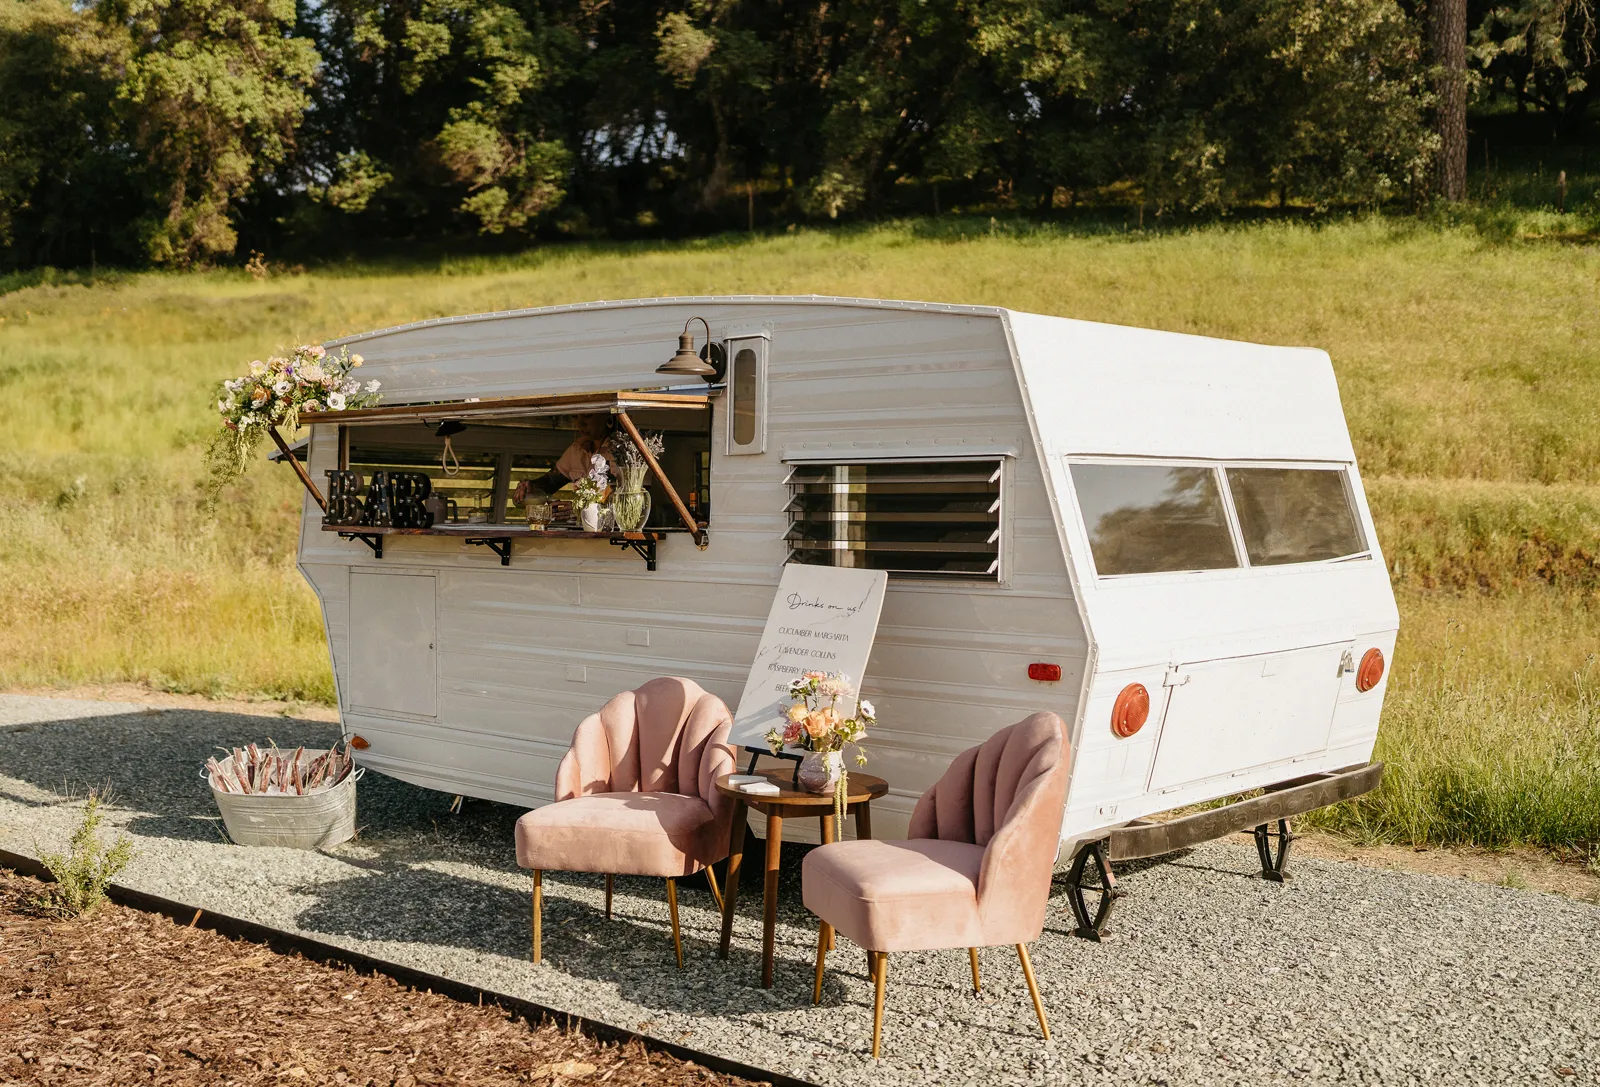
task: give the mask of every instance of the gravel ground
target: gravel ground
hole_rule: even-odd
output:
[[[799,903],[799,846],[785,846],[776,987],[759,989],[759,898],[745,888],[730,961],[716,959],[718,919],[708,893],[691,885],[681,896],[687,970],[674,968],[662,882],[619,878],[615,921],[605,922],[599,876],[548,875],[544,965],[528,963],[528,880],[513,863],[514,808],[474,801],[453,817],[448,797],[370,774],[359,786],[359,840],[320,854],[229,846],[198,768],[213,747],[274,738],[281,744],[329,742],[335,729],[322,722],[0,695],[0,845],[26,854],[60,846],[77,813],[71,800],[92,786],[110,786],[117,820],[136,838],[140,853],[122,882],[208,909],[240,916],[822,1084],[984,1083],[1405,1083],[1600,1082],[1600,907],[1540,893],[1302,858],[1287,886],[1260,881],[1252,849],[1218,843],[1124,872],[1114,938],[1098,946],[1072,938],[1059,884],[1050,921],[1032,953],[1056,1039],[1041,1041],[1014,952],[1000,947],[980,952],[985,993],[972,996],[963,951],[892,956],[882,1063],[868,1059],[872,1003],[863,954],[843,940],[832,955],[821,1008],[809,1004],[815,927]]]

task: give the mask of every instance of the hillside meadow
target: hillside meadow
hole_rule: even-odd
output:
[[[518,256],[328,266],[259,280],[236,270],[181,274],[35,275],[0,285],[0,689],[131,681],[178,692],[332,702],[331,676],[314,599],[292,567],[298,488],[289,471],[261,464],[212,516],[199,511],[197,486],[214,384],[253,358],[296,343],[449,314],[607,298],[718,293],[835,294],[976,303],[1232,338],[1323,347],[1332,357],[1402,611],[1402,630],[1378,753],[1391,767],[1381,794],[1320,816],[1324,824],[1365,839],[1420,843],[1531,844],[1593,856],[1600,837],[1600,351],[1600,248],[1559,242],[1495,241],[1472,229],[1372,218],[1310,225],[1281,222],[1147,233],[945,220],[668,243],[550,247]]]

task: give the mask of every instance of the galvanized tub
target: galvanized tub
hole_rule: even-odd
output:
[[[336,785],[304,794],[249,794],[224,792],[211,785],[211,790],[223,819],[229,838],[236,844],[247,846],[276,846],[305,849],[326,848],[354,838],[356,825],[356,782],[365,771],[357,767]],[[224,771],[232,770],[232,755],[218,762]],[[312,759],[324,753],[324,749],[307,749],[305,756]],[[209,782],[210,773],[203,768],[200,775]]]

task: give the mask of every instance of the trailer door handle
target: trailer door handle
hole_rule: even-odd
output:
[[[1162,682],[1163,687],[1173,687],[1187,684],[1191,678],[1191,674],[1187,673],[1182,673],[1178,668],[1171,668],[1165,674]]]

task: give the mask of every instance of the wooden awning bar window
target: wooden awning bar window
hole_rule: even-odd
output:
[[[674,409],[706,409],[711,398],[704,394],[683,394],[660,392],[615,391],[382,406],[372,408],[301,413],[300,420],[303,425],[334,424],[342,427],[413,422],[433,423],[448,420],[485,420],[546,415],[601,413],[613,414],[642,454],[652,475],[657,479],[688,532],[702,551],[707,545],[706,528],[698,523],[654,456],[650,453],[636,424],[628,414],[629,410]],[[318,505],[326,511],[326,502],[298,459],[273,427],[272,437]]]

